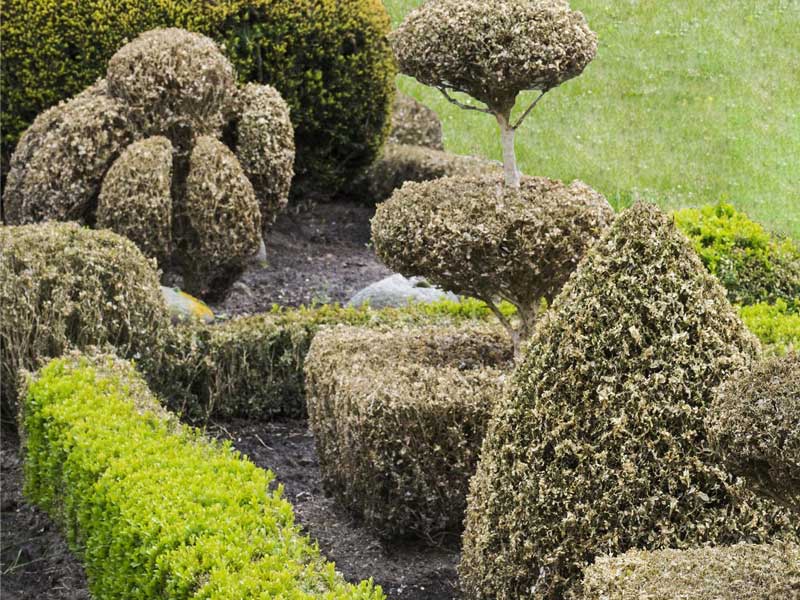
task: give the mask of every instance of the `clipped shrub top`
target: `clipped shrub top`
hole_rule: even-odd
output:
[[[731,302],[747,305],[763,302],[774,303],[780,299],[800,307],[800,247],[790,239],[775,238],[759,224],[751,220],[743,213],[736,211],[732,205],[724,203],[699,208],[686,208],[675,212],[676,224],[692,241],[697,252],[710,272],[717,276],[727,290]]]
[[[271,488],[274,477],[232,451],[231,446],[206,440],[199,431],[186,427],[160,409],[158,399],[149,392],[131,364],[106,356],[87,358],[72,357],[53,361],[28,383],[24,406],[26,495],[43,508],[62,526],[71,545],[84,563],[92,595],[99,598],[153,598],[226,600],[233,598],[275,598],[347,600],[382,600],[382,591],[369,581],[350,586],[296,526],[291,505]]]
[[[123,44],[147,30],[175,26],[211,37],[221,45],[243,81],[268,83],[278,89],[292,110],[298,148],[298,170],[303,187],[330,194],[369,165],[377,155],[387,133],[396,71],[387,35],[391,24],[381,0],[228,0],[210,3],[193,0],[138,0],[134,2],[35,0],[6,0],[0,25],[3,46],[2,88],[5,92],[3,106],[3,154],[9,156],[21,132],[46,108],[76,94],[104,74],[107,62]]]
[[[444,151],[442,124],[436,113],[410,96],[398,91],[395,100],[392,111],[391,128],[388,142],[395,145],[399,144],[404,145],[419,146]]]
[[[270,224],[287,203],[292,179],[295,156],[294,134],[288,106],[278,91],[270,86],[251,83],[241,87],[237,94],[236,129],[236,155],[246,175],[253,185],[265,224]]]
[[[718,282],[707,271],[671,220],[654,206],[640,202],[623,213],[589,253],[536,327],[524,362],[515,375],[512,392],[497,405],[483,446],[481,463],[471,485],[461,566],[462,583],[471,597],[483,599],[559,598],[578,581],[582,568],[600,553],[618,554],[637,547],[647,549],[768,540],[776,534],[799,535],[798,524],[773,505],[755,497],[715,459],[703,422],[716,387],[730,374],[748,365],[759,345],[737,317]]]
[[[612,221],[615,214],[603,196],[577,180],[568,186],[561,182],[539,177],[523,177],[520,191],[503,186],[502,174],[467,177],[450,177],[418,183],[408,182],[378,208],[372,222],[372,234],[378,255],[387,266],[408,276],[423,276],[433,283],[447,290],[485,300],[501,297],[531,310],[541,298],[552,299],[567,279],[586,250]]]
[[[129,114],[126,106],[108,94],[106,80],[100,80],[74,98],[49,109],[38,117],[22,137],[10,163],[10,171],[4,187],[3,210],[7,224],[22,224],[48,220],[72,220],[85,221],[89,218],[106,172],[125,147],[139,136],[129,122]]]
[[[646,600],[792,600],[800,589],[800,546],[793,544],[743,544],[728,547],[649,551],[632,550],[618,557],[602,557],[585,571],[583,593],[578,597],[584,600],[648,598]]]
[[[580,74],[596,54],[597,39],[580,12],[572,11],[565,0],[429,0],[408,15],[402,24],[390,36],[400,70],[427,85],[464,92],[497,111],[503,112],[513,107],[518,93],[524,90],[548,90]]]
[[[800,512],[800,355],[791,352],[787,357],[766,359],[758,363],[750,370],[743,371],[732,377],[720,387],[707,420],[710,437],[715,448],[730,471],[745,478],[749,486],[764,496],[786,504]]]
[[[765,353],[773,355],[783,355],[792,350],[800,350],[800,312],[794,311],[788,303],[782,300],[778,300],[773,304],[761,303],[739,307],[740,316],[749,329],[761,340]]]
[[[219,134],[234,99],[236,75],[231,64],[211,39],[182,29],[169,28],[147,31],[123,46],[110,58],[107,69],[108,89],[110,94],[124,102],[129,109],[131,118],[145,135],[164,135],[184,151],[195,136]]]
[[[73,223],[45,223],[37,225],[0,227],[0,377],[2,389],[4,417],[13,417],[17,393],[16,388],[19,371],[36,369],[40,360],[58,356],[70,348],[110,345],[122,356],[137,359],[146,370],[159,365],[164,336],[170,326],[155,268],[130,241],[110,232],[84,229]]]

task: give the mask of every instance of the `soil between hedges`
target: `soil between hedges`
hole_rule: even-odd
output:
[[[339,571],[351,582],[373,577],[391,600],[455,600],[459,598],[456,568],[458,560],[457,540],[448,540],[436,548],[412,541],[385,544],[324,492],[313,438],[305,420],[265,423],[238,420],[209,423],[208,434],[221,439],[232,439],[234,446],[260,467],[271,469],[284,487],[285,497],[294,505],[296,518],[307,534],[317,541],[324,556],[335,562]],[[390,274],[369,248],[371,209],[354,203],[342,202],[292,210],[280,216],[267,241],[267,265],[255,265],[242,275],[228,296],[213,309],[233,315],[267,311],[274,303],[289,306],[319,302],[345,302],[359,289]],[[86,600],[90,598],[83,567],[70,551],[55,524],[43,512],[25,502],[22,493],[22,465],[17,436],[3,430],[0,451],[1,482],[0,489],[0,588],[3,600]]]

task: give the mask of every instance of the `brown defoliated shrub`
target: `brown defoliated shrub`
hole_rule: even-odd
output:
[[[182,268],[186,290],[203,295],[222,290],[241,273],[248,258],[258,250],[261,238],[261,215],[253,187],[234,154],[220,141],[212,137],[200,137],[196,142],[191,154],[184,203],[177,208],[179,224]]]
[[[170,324],[159,286],[157,271],[132,242],[109,231],[95,231],[83,228],[74,223],[46,223],[34,225],[0,227],[0,375],[4,421],[15,417],[18,376],[21,370],[34,370],[44,358],[59,356],[70,348],[111,345],[120,356],[135,359],[146,373],[155,373],[160,364],[161,353]]]
[[[102,79],[74,98],[49,109],[38,117],[22,137],[12,158],[3,198],[5,221],[13,225],[49,220],[72,220],[85,221],[90,218],[106,171],[126,146],[136,139],[137,134],[128,121],[128,109],[122,103],[108,95],[106,82]]]
[[[638,599],[659,600],[795,600],[800,592],[800,546],[789,543],[769,544],[741,544],[725,547],[651,551],[632,550],[618,557],[602,557],[585,571],[583,594],[574,596],[576,600]]]
[[[752,495],[714,456],[704,422],[716,387],[732,373],[748,365],[757,352],[758,344],[736,315],[719,283],[708,273],[686,239],[657,207],[639,202],[621,215],[585,258],[536,327],[524,362],[515,373],[510,392],[496,405],[481,452],[481,462],[471,482],[460,574],[469,598],[484,599],[559,598],[580,581],[581,570],[598,555],[623,553],[633,548],[651,549],[768,541],[775,536],[800,537],[800,524],[777,505]]]
[[[390,37],[400,71],[427,85],[463,92],[499,111],[511,110],[520,91],[525,90],[546,91],[580,74],[596,54],[597,37],[588,27],[582,13],[571,10],[566,0],[433,0],[412,11]]]
[[[420,183],[406,183],[386,202],[380,205],[372,222],[372,235],[379,257],[391,268],[409,276],[422,276],[444,289],[480,299],[493,306],[497,298],[509,301],[517,307],[522,323],[519,329],[512,331],[516,347],[531,331],[541,299],[552,300],[575,268],[583,255],[614,219],[613,210],[603,196],[577,180],[568,186],[558,181],[537,177],[523,177],[519,191],[503,185],[502,174],[479,177],[451,177]]]
[[[725,464],[735,474],[744,477],[749,487],[764,496],[800,512],[800,355],[791,352],[787,357],[766,359],[756,364],[752,370],[745,370],[733,376],[720,387],[708,416],[707,424],[711,441]]]
[[[397,91],[392,111],[391,128],[387,143],[424,147],[444,151],[442,125],[436,113],[407,94]]]
[[[156,136],[131,144],[114,163],[106,175],[101,189],[96,215],[96,227],[109,229],[132,240],[146,256],[156,258],[161,265],[168,261],[172,252],[172,199],[171,195],[173,156],[173,147],[166,137]]]
[[[506,376],[513,363],[511,345],[501,328],[482,325],[467,327],[442,326],[375,330],[362,327],[341,326],[321,330],[313,340],[305,364],[308,409],[326,487],[348,508],[364,518],[368,525],[387,537],[415,535],[431,538],[441,534],[457,534],[462,528],[469,477],[474,471],[492,405],[502,393]]]
[[[293,167],[295,156],[294,133],[287,104],[276,90],[270,86],[250,83],[240,89],[237,98],[237,113],[235,117],[236,142],[235,150],[241,166],[253,185],[259,202],[264,227],[271,225],[279,212],[286,206],[293,176]]]
[[[144,135],[164,135],[179,149],[186,151],[193,138],[197,136],[219,134],[231,109],[234,98],[236,77],[233,67],[212,39],[180,29],[171,28],[153,30],[143,33],[115,53],[109,61],[107,71],[109,93],[127,106],[132,120]]]

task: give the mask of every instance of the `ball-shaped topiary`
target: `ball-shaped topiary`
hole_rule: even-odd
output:
[[[184,222],[181,227],[183,239],[179,242],[183,249],[180,256],[186,288],[206,294],[222,290],[240,274],[247,259],[258,251],[261,238],[261,215],[253,187],[233,153],[220,141],[212,137],[200,137],[192,150],[186,185],[185,203],[179,209],[179,216]]]
[[[40,116],[23,136],[13,157],[3,196],[4,214],[7,224],[20,224],[48,220],[71,220],[86,221],[99,192],[104,175],[121,151],[138,136],[129,124],[127,106],[107,94],[107,83],[101,80],[74,98],[48,110]]]
[[[245,173],[253,185],[260,205],[265,227],[271,224],[279,211],[286,207],[293,174],[293,165],[295,157],[294,135],[288,106],[276,89],[270,86],[255,84],[247,84],[238,91],[235,121],[235,144],[236,154]]]
[[[531,331],[541,299],[552,300],[575,268],[579,260],[613,220],[614,212],[603,196],[577,180],[568,186],[561,182],[539,177],[523,177],[519,190],[504,186],[500,174],[480,177],[450,177],[419,183],[406,183],[378,208],[372,222],[372,236],[378,255],[389,267],[409,276],[422,276],[444,289],[478,298],[493,306],[498,297],[516,305],[522,323],[520,329],[511,331],[517,349]]]
[[[38,0],[5,0],[0,28],[3,44],[3,64],[0,85],[4,91],[2,111],[4,156],[9,156],[19,136],[42,110],[78,93],[104,73],[107,61],[120,47],[140,33],[155,28],[178,27],[209,36],[222,45],[242,80],[270,84],[278,89],[291,108],[298,149],[299,188],[327,192],[334,191],[369,165],[375,158],[387,133],[396,69],[387,36],[391,23],[381,0],[226,0],[222,2],[199,2],[195,0],[140,0],[133,2]]]
[[[714,457],[704,422],[715,388],[732,372],[747,365],[758,350],[757,342],[737,317],[720,285],[706,270],[674,223],[654,206],[638,203],[621,215],[588,254],[537,326],[523,364],[516,372],[511,392],[496,407],[483,445],[480,464],[471,484],[460,573],[468,597],[481,599],[560,598],[578,582],[582,568],[600,554],[618,554],[633,548],[651,549],[768,540],[774,535],[800,536],[800,525],[775,505],[751,495]]]
[[[4,418],[14,419],[19,372],[36,368],[42,358],[58,356],[70,348],[111,345],[121,357],[135,358],[145,372],[156,373],[160,366],[163,344],[170,325],[154,265],[128,240],[109,231],[93,231],[71,223],[44,223],[33,225],[0,227],[0,388]]]
[[[105,177],[99,197],[96,215],[97,228],[107,228],[134,241],[145,255],[156,259],[164,265],[172,253],[173,210],[171,193],[173,162],[173,146],[166,137],[154,136],[130,145],[112,165]]]
[[[707,422],[712,443],[731,472],[744,477],[750,487],[762,495],[800,511],[800,355],[792,352],[783,358],[770,358],[756,364],[752,370],[745,370],[732,377],[721,386],[716,396]]]
[[[398,91],[395,100],[392,111],[391,127],[388,142],[397,145],[420,146],[440,151],[444,151],[442,124],[435,112],[408,95]]]
[[[195,136],[219,134],[232,107],[235,93],[235,73],[231,64],[212,40],[204,36],[173,28],[148,31],[126,44],[109,59],[107,70],[108,92],[128,107],[130,118],[144,135],[164,135],[183,150]]]

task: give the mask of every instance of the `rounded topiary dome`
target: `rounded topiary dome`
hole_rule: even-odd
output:
[[[127,106],[108,95],[106,80],[101,80],[74,98],[50,109],[40,115],[22,137],[11,161],[11,167],[3,195],[4,217],[9,224],[19,224],[50,220],[70,220],[85,221],[89,218],[106,172],[122,150],[136,138],[137,134],[129,122],[129,112]]]
[[[172,228],[173,210],[171,193],[173,162],[173,147],[165,137],[156,136],[131,144],[114,163],[106,174],[99,197],[96,215],[97,228],[107,228],[134,241],[144,254],[157,259],[162,263],[168,259],[172,251]]]
[[[129,109],[132,120],[145,135],[164,135],[183,150],[194,136],[218,134],[222,129],[226,116],[231,109],[234,97],[236,76],[232,65],[213,41],[207,37],[180,29],[170,28],[145,32],[116,52],[109,61],[107,71],[109,93],[124,102]]]
[[[277,90],[271,86],[255,84],[247,84],[239,90],[237,98],[236,130],[235,151],[241,165],[253,185],[258,199],[265,228],[272,223],[280,210],[286,206],[294,172],[293,167],[295,156],[294,133],[288,106]]]
[[[749,486],[761,494],[800,511],[800,355],[791,353],[784,358],[770,358],[756,364],[753,369],[740,372],[723,384],[717,394],[708,419],[709,432],[713,443],[726,465],[732,472],[745,478]]]
[[[526,90],[546,91],[580,74],[596,54],[597,39],[580,12],[572,11],[565,0],[430,0],[410,14],[390,38],[400,70],[425,84],[466,93],[498,112],[512,108],[519,92]]]
[[[516,372],[510,393],[496,405],[481,452],[481,462],[471,483],[460,573],[468,597],[493,600],[560,599],[579,582],[581,570],[600,554],[619,554],[633,548],[651,549],[766,541],[779,534],[797,538],[800,524],[777,506],[747,493],[740,481],[725,470],[712,451],[704,421],[716,387],[732,373],[750,363],[759,345],[736,315],[719,283],[708,272],[672,220],[650,204],[638,203],[623,213],[590,251],[536,327],[524,362]]]
[[[523,177],[518,190],[503,185],[502,174],[473,177],[450,177],[424,182],[407,182],[378,208],[372,222],[372,236],[378,255],[387,266],[407,276],[422,276],[444,289],[490,302],[498,297],[516,304],[529,330],[541,299],[551,300],[561,288],[585,252],[600,236],[614,218],[614,212],[603,196],[578,180],[569,185],[542,177]]]

